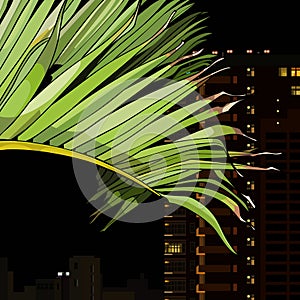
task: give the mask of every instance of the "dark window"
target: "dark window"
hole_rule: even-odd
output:
[[[191,234],[195,233],[196,229],[196,224],[193,222],[194,223],[190,223],[190,233],[193,233]]]
[[[293,262],[299,262],[300,260],[300,254],[291,254],[290,257],[290,261]]]
[[[195,291],[196,289],[196,281],[192,279],[191,281],[190,279],[190,291]]]
[[[168,263],[165,263],[165,271],[168,272],[181,273],[185,273],[186,271],[186,264],[185,260],[170,260],[172,261],[168,261]]]
[[[287,134],[280,132],[268,132],[270,133],[266,133],[266,139],[277,139],[275,140],[281,139],[285,139],[287,138]]]
[[[300,194],[298,193],[291,193],[290,196],[290,200],[300,200]]]
[[[300,183],[290,183],[290,189],[295,190],[300,190]]]
[[[190,272],[194,273],[195,272],[196,264],[195,260],[191,260],[190,263]]]
[[[280,204],[276,203],[274,204],[266,204],[266,209],[270,211],[285,210],[287,209],[287,205],[285,204]]]
[[[181,292],[185,292],[186,290],[186,281],[184,280],[170,280],[165,282],[165,289],[166,291]]]
[[[269,231],[282,231],[286,230],[286,225],[284,224],[266,224],[266,230]]]
[[[284,295],[267,295],[266,298],[266,300],[286,300],[286,296]]]
[[[280,200],[285,201],[287,196],[285,195],[287,194],[274,193],[270,194],[272,193],[267,193],[266,196],[266,200]]]
[[[290,221],[299,221],[300,215],[299,213],[297,214],[290,213],[289,217],[290,219]]]
[[[288,238],[287,237],[285,234],[269,234],[269,232],[266,236],[266,240],[269,241],[284,241]]]
[[[267,183],[266,185],[266,189],[269,190],[283,190],[287,188],[287,187],[286,183]]]
[[[286,149],[287,147],[287,143],[279,142],[268,142],[266,143],[266,147],[268,150],[275,149]]]
[[[266,250],[269,252],[275,252],[286,251],[286,249],[287,245],[285,244],[267,244],[266,246]]]
[[[278,214],[266,214],[266,221],[275,221],[273,222],[285,221],[287,220],[287,216],[286,214],[282,214],[276,213]],[[299,216],[298,217],[299,219]]]
[[[290,155],[290,159],[293,160],[300,160],[300,153],[298,152],[291,152]]]
[[[290,169],[293,170],[300,170],[300,163],[299,163],[294,162],[290,163]]]
[[[77,270],[78,268],[78,263],[76,261],[74,264],[74,269]]]
[[[300,178],[300,172],[291,172],[290,175],[290,179],[293,180],[299,180]]]
[[[266,260],[270,262],[283,261],[287,261],[287,257],[286,255],[278,254],[269,254],[266,256]]]
[[[300,139],[300,132],[294,132],[290,133],[290,138],[293,139]]]
[[[291,284],[290,287],[290,291],[293,292],[300,292],[300,285],[298,284]],[[298,296],[299,298],[299,295]]]
[[[300,203],[291,203],[290,206],[290,210],[296,211],[294,210],[300,210]],[[300,214],[299,217],[300,219]],[[299,228],[300,230],[300,225]]]
[[[269,282],[285,282],[287,280],[286,276],[282,275],[267,275],[266,277],[266,281]]]
[[[165,233],[168,234],[177,234],[182,235],[186,234],[186,224],[182,222],[170,222],[165,224]]]
[[[293,149],[300,149],[300,143],[298,142],[291,142],[290,144],[290,148]]]
[[[271,264],[267,264],[266,267],[266,271],[269,272],[286,272],[287,266],[286,264],[280,264],[276,265],[272,263]]]
[[[290,267],[290,271],[293,272],[299,272],[299,265],[295,264],[291,264]],[[297,276],[299,276],[298,274]]]
[[[290,225],[290,230],[293,231],[299,231],[300,229],[300,224],[290,224],[289,227]]]
[[[266,177],[268,181],[268,179],[279,180],[285,180],[287,179],[287,175],[286,172],[282,171],[277,171],[275,172],[267,172]],[[272,164],[273,167],[276,167],[276,165]]]
[[[300,279],[299,275],[290,275],[290,282],[295,282],[293,283],[299,282],[300,284]]]
[[[195,242],[190,242],[190,251],[191,253],[195,253],[195,251],[196,247]]]
[[[284,285],[276,284],[278,285],[266,285],[266,291],[269,292],[286,292],[286,288],[288,288]]]

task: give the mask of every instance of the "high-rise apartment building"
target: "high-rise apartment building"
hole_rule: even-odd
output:
[[[275,55],[266,50],[259,52],[252,50],[236,53],[232,49],[225,52],[213,52],[224,59],[216,68],[228,67],[230,68],[211,78],[199,92],[203,97],[212,95],[221,91],[236,95],[245,94],[245,97],[229,96],[225,95],[214,101],[213,106],[223,105],[240,99],[245,99],[232,107],[230,111],[219,116],[221,123],[239,128],[252,139],[239,135],[226,136],[227,148],[231,150],[247,150],[256,152],[281,152],[281,155],[265,155],[241,158],[239,161],[251,166],[274,167],[281,171],[240,171],[242,178],[236,171],[225,172],[235,186],[234,192],[240,192],[251,198],[246,199],[248,211],[242,207],[241,214],[246,224],[237,219],[230,210],[212,199],[207,205],[217,217],[226,235],[236,251],[237,255],[231,254],[222,243],[212,228],[198,217],[195,234],[182,239],[182,245],[188,241],[196,243],[196,280],[187,271],[181,273],[182,282],[187,286],[192,279],[196,281],[196,288],[193,294],[184,293],[178,294],[174,289],[165,295],[165,299],[189,300],[194,299],[210,300],[222,298],[229,299],[293,300],[300,296],[300,239],[300,206],[299,190],[300,133],[298,120],[300,105],[300,55]],[[190,253],[190,248],[186,247],[184,256],[186,265],[189,257],[194,257],[194,253]],[[174,270],[166,267],[165,280],[174,276]],[[186,223],[190,219],[183,215],[187,213],[182,209],[181,222]],[[174,216],[165,217],[165,224],[170,220],[179,220]],[[174,237],[164,236],[167,249],[169,241]],[[205,196],[195,195],[199,200],[205,202]],[[200,128],[208,124],[199,124]]]

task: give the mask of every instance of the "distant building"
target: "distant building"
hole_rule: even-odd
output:
[[[7,300],[8,298],[8,275],[7,258],[4,258],[0,257],[0,299],[3,300]]]
[[[11,271],[9,271],[8,274],[8,300],[36,300],[36,287],[34,286],[25,286],[23,290],[24,291],[15,291],[14,288],[14,273]]]
[[[103,300],[163,300],[163,291],[158,289],[149,289],[148,284],[148,279],[144,278],[144,274],[141,274],[141,277],[137,279],[127,279],[127,287],[105,287],[103,290]]]
[[[75,300],[80,300],[84,299],[93,300],[102,300],[102,278],[100,268],[100,259],[92,256],[74,256],[69,259],[70,283],[70,299]]]
[[[36,300],[60,300],[60,295],[59,291],[58,280],[56,279],[37,279],[36,282]]]

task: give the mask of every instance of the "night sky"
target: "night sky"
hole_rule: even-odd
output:
[[[131,224],[117,221],[106,233],[100,233],[101,228],[109,219],[104,216],[96,224],[89,225],[89,216],[93,211],[79,189],[74,175],[71,159],[48,154],[13,151],[0,152],[1,178],[0,234],[1,238],[0,256],[7,256],[9,260],[9,267],[24,284],[31,284],[33,279],[39,277],[53,277],[57,271],[68,270],[68,257],[72,255],[95,255],[101,258],[105,285],[122,285],[129,278],[137,278],[142,271],[149,279],[152,287],[160,287],[161,282],[163,245],[161,240],[162,230],[161,221],[143,224]],[[285,6],[280,6],[280,2],[274,2],[262,7],[261,1],[238,1],[236,5],[233,1],[197,1],[196,9],[208,12],[209,19],[206,23],[212,35],[203,47],[221,49],[257,49],[261,50],[269,48],[274,52],[287,54],[300,52],[300,47],[296,11],[292,1],[285,1]]]

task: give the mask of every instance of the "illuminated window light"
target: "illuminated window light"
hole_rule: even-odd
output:
[[[275,123],[278,125],[281,123],[278,121]]]
[[[65,272],[66,276],[70,276],[70,272],[66,272],[66,274]]]
[[[245,52],[249,54],[253,53],[253,50],[252,49],[249,49]]]
[[[278,108],[276,111],[278,114],[280,112]]]
[[[228,53],[232,54],[234,52],[232,51],[234,50],[231,49],[227,50],[227,52]]]
[[[278,102],[281,100],[277,99],[275,100]]]
[[[269,49],[265,49],[264,52],[265,54],[269,54],[270,52],[270,50]]]
[[[213,53],[211,54],[217,55],[218,53],[219,52],[215,50],[211,52]]]
[[[287,67],[279,67],[278,70],[278,75],[281,77],[287,77]]]
[[[62,277],[63,276],[63,272],[58,272],[57,275],[58,277]]]

